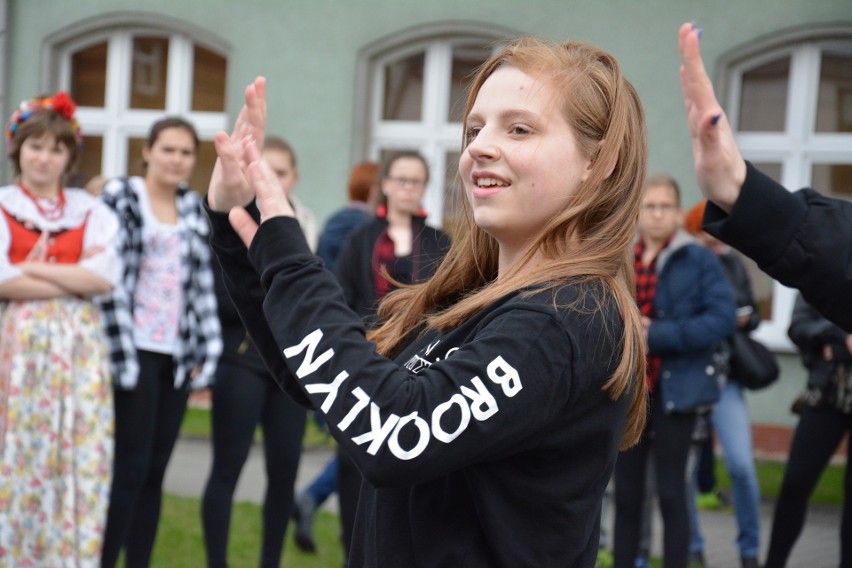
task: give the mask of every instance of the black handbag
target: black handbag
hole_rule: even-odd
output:
[[[766,346],[754,339],[746,332],[738,330],[731,338],[730,378],[738,382],[747,389],[758,390],[765,388],[774,383],[779,378],[779,368],[775,357]]]

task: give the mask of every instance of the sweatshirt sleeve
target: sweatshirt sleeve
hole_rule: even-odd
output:
[[[784,285],[799,289],[806,300],[824,315],[848,331],[852,331],[852,203],[826,197],[810,189],[806,189],[791,193],[747,162],[747,176],[740,195],[729,215],[712,203],[708,203],[702,225],[706,231],[736,248],[757,262],[761,269]]]
[[[284,390],[299,404],[310,408],[310,403],[303,393],[293,382],[288,380],[289,372],[273,337],[263,312],[263,303],[265,292],[260,283],[258,274],[248,260],[247,249],[231,226],[228,218],[228,214],[211,210],[205,202],[205,209],[211,224],[211,247],[220,264],[226,288],[256,348],[275,381]],[[255,205],[251,204],[247,209],[256,218],[260,217]],[[294,221],[298,230],[298,222]]]
[[[333,436],[344,446],[366,479],[376,486],[402,486],[429,480],[466,466],[502,457],[533,446],[541,432],[564,409],[571,390],[575,345],[555,311],[539,304],[498,311],[440,359],[420,364],[400,364],[377,354],[356,314],[348,307],[338,284],[307,248],[293,219],[275,218],[262,223],[249,252],[267,293],[263,310],[289,371],[288,379],[300,385],[315,407],[325,414]],[[438,344],[437,340],[418,353],[425,355]],[[408,362],[421,360],[415,355]]]

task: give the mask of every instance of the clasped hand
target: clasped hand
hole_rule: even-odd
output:
[[[258,227],[245,208],[255,199],[261,215],[261,223],[273,217],[295,215],[285,193],[273,171],[263,158],[260,151],[265,136],[267,112],[265,78],[259,76],[245,89],[245,103],[239,114],[232,133],[218,132],[215,137],[215,145],[218,157],[212,174],[208,192],[208,202],[211,210],[229,213],[229,221],[246,246],[250,246]]]

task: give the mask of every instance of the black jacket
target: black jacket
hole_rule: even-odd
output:
[[[747,175],[741,193],[729,215],[712,203],[708,203],[703,220],[703,227],[708,233],[733,246],[757,262],[761,269],[783,284],[799,289],[805,299],[825,316],[847,331],[852,333],[852,202],[828,198],[811,189],[805,189],[791,193],[747,162]]]
[[[828,387],[834,373],[840,363],[848,363],[851,357],[846,344],[847,333],[835,324],[829,321],[818,312],[815,308],[805,301],[801,295],[797,295],[791,320],[788,330],[788,335],[798,348],[804,365],[809,370],[808,387],[822,390]],[[831,361],[826,361],[823,353],[825,346],[830,346],[833,355]]]
[[[613,402],[602,388],[617,366],[623,325],[612,300],[593,287],[581,300],[576,285],[561,288],[555,301],[551,291],[504,297],[457,328],[445,333],[412,331],[406,344],[392,360],[378,355],[366,339],[363,324],[347,304],[337,282],[310,253],[294,219],[274,218],[262,223],[246,259],[245,250],[223,214],[212,213],[214,250],[224,266],[228,287],[276,381],[296,398],[324,412],[332,433],[365,476],[348,564],[352,567],[497,568],[594,567],[597,553],[601,499],[613,468],[629,404],[628,394]],[[258,293],[258,273],[266,294]]]
[[[254,372],[264,375],[268,375],[268,370],[256,349],[226,289],[220,264],[215,261],[212,263],[218,311],[222,335],[223,351],[219,361],[246,368]]]
[[[748,332],[752,331],[757,328],[761,320],[758,307],[753,297],[751,282],[747,270],[738,256],[733,252],[730,251],[718,256],[720,262],[726,277],[730,285],[737,308],[750,307],[752,310],[744,330]]]
[[[336,274],[349,305],[361,317],[367,321],[371,321],[377,307],[376,287],[372,267],[372,260],[375,245],[379,237],[388,227],[387,219],[377,217],[354,230],[350,234],[337,259]],[[414,244],[412,255],[419,268],[416,280],[421,283],[432,276],[451,245],[449,239],[445,233],[426,224],[422,217],[414,216],[412,220],[412,229]]]

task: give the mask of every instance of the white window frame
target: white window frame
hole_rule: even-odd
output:
[[[377,60],[373,80],[374,101],[371,111],[372,134],[369,155],[371,159],[378,160],[383,150],[394,149],[414,149],[421,153],[429,163],[431,174],[423,204],[429,215],[429,222],[439,227],[443,220],[443,188],[445,177],[443,173],[446,167],[446,152],[460,149],[462,123],[448,121],[452,66],[452,54],[454,45],[453,41],[435,40],[430,42],[412,45]],[[383,95],[388,64],[420,52],[424,52],[423,95],[420,121],[383,120],[384,99]]]
[[[128,146],[131,138],[145,138],[153,122],[167,115],[178,115],[192,123],[202,141],[211,141],[217,131],[226,129],[228,124],[226,108],[221,112],[200,112],[191,110],[193,81],[194,47],[198,45],[229,59],[223,50],[196,39],[187,34],[152,25],[143,24],[119,29],[100,29],[63,43],[56,53],[58,66],[58,87],[67,90],[71,88],[72,54],[98,43],[107,42],[106,82],[104,107],[78,107],[77,118],[85,126],[84,135],[101,136],[103,140],[101,174],[108,178],[123,175],[128,171]],[[130,108],[130,87],[132,68],[133,40],[136,36],[168,38],[169,42],[165,109],[147,110]]]
[[[378,161],[383,150],[413,149],[421,153],[429,165],[430,178],[422,204],[429,214],[426,222],[439,228],[443,222],[445,170],[447,153],[461,151],[462,123],[448,121],[450,98],[453,50],[455,46],[479,42],[494,43],[494,51],[499,50],[499,42],[518,35],[515,31],[474,24],[453,22],[436,24],[409,29],[364,48],[359,55],[359,78],[363,86],[356,91],[356,109],[363,109],[363,114],[356,112],[355,133],[363,133],[353,149],[353,162],[365,159]],[[383,120],[385,75],[387,64],[424,52],[423,87],[423,99],[420,119],[416,121]]]
[[[752,161],[777,163],[781,165],[781,184],[791,191],[811,186],[812,166],[816,164],[852,164],[852,133],[819,133],[815,131],[821,57],[823,51],[848,51],[852,56],[852,29],[846,39],[832,39],[804,41],[767,50],[728,67],[727,114],[734,130],[738,145],[745,159]],[[790,71],[788,79],[785,130],[777,132],[740,132],[738,128],[742,76],[751,69],[786,56],[790,56]],[[772,299],[772,319],[762,322],[755,336],[778,351],[795,351],[795,347],[786,335],[796,294],[795,290],[774,281]]]

